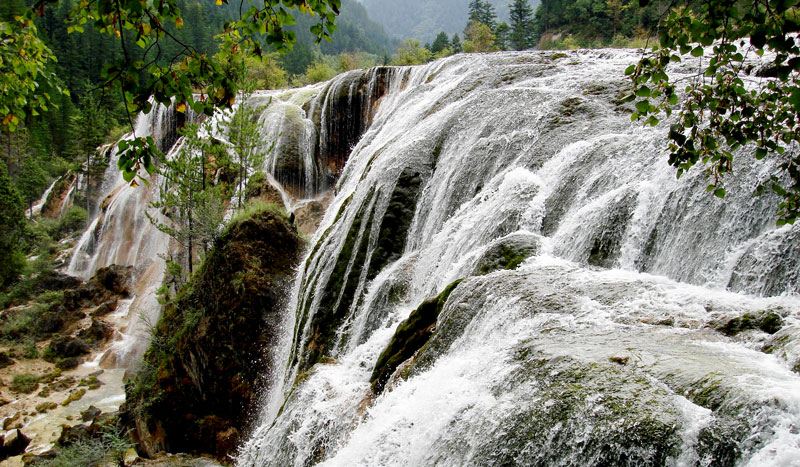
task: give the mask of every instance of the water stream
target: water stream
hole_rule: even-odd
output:
[[[406,465],[795,465],[800,456],[800,324],[798,227],[775,228],[776,197],[751,197],[755,186],[774,172],[777,164],[738,157],[724,202],[705,193],[705,174],[696,169],[678,180],[666,162],[664,128],[641,128],[617,102],[626,85],[622,71],[639,57],[634,51],[602,51],[544,52],[457,55],[420,67],[387,69],[375,114],[365,122],[335,185],[336,196],[313,240],[295,284],[283,347],[276,354],[276,380],[265,398],[258,426],[237,457],[239,465],[353,466]],[[401,363],[382,391],[371,382],[376,362],[399,326],[426,299],[435,297],[456,279],[464,279],[447,298],[429,339]],[[688,65],[672,73],[690,73]]]

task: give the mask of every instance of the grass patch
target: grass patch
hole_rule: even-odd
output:
[[[14,376],[10,387],[13,392],[29,394],[36,390],[39,385],[39,377],[28,373],[21,374],[18,374]]]
[[[226,232],[231,226],[248,219],[259,213],[267,211],[286,217],[287,217],[287,213],[283,207],[268,203],[260,199],[254,199],[247,202],[240,208],[236,210],[231,218],[228,222],[226,228]]]

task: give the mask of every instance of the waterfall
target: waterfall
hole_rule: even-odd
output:
[[[664,128],[642,128],[618,102],[628,87],[623,70],[640,56],[634,51],[599,50],[456,55],[418,67],[349,72],[329,83],[283,93],[281,105],[293,111],[263,115],[265,133],[281,140],[275,148],[295,148],[297,166],[275,163],[269,170],[298,197],[307,197],[335,183],[335,194],[299,271],[275,368],[283,373],[267,393],[257,427],[238,455],[238,465],[354,466],[409,465],[794,465],[800,457],[800,301],[797,296],[800,267],[799,226],[775,227],[776,196],[752,197],[755,185],[776,173],[777,161],[755,161],[741,149],[723,201],[705,193],[706,176],[696,167],[678,180],[666,157]],[[404,344],[382,380],[375,364]],[[418,330],[412,326],[433,309],[438,317]],[[676,77],[694,72],[687,64],[672,70]],[[404,328],[416,332],[416,340],[399,340]]]
[[[249,105],[259,110],[259,122],[265,146],[276,143],[264,166],[253,169],[266,171],[270,182],[280,193],[287,210],[293,211],[318,198],[324,198],[342,169],[351,148],[371,121],[376,102],[385,90],[392,69],[380,68],[365,72],[351,72],[330,82],[295,90],[259,91],[239,105]],[[102,151],[109,161],[100,185],[97,211],[78,241],[66,270],[70,274],[87,279],[99,269],[113,264],[134,266],[134,297],[127,308],[127,323],[120,338],[101,360],[107,366],[128,366],[138,361],[149,342],[148,328],[156,323],[161,311],[155,292],[164,280],[164,255],[169,252],[170,238],[150,223],[145,214],[158,195],[159,181],[155,175],[148,186],[133,187],[125,182],[117,165],[119,155],[114,144]],[[179,128],[182,122],[197,120],[194,114],[183,115],[175,111],[173,107],[155,106],[151,113],[139,116],[132,134],[124,137],[152,136],[160,151],[168,158],[180,149]],[[209,125],[201,130],[219,142],[227,143],[224,124],[233,111],[221,111],[213,116]],[[70,186],[66,199],[82,184],[82,176]],[[328,146],[327,135],[336,135],[337,146]],[[349,121],[344,134],[337,126],[342,119]],[[358,116],[349,112],[358,102]],[[320,114],[316,109],[328,109]],[[150,210],[156,217],[162,214]]]
[[[99,199],[97,213],[79,239],[66,270],[69,274],[88,279],[99,269],[113,264],[134,267],[133,288],[134,298],[119,312],[127,314],[124,318],[125,324],[118,339],[101,359],[101,364],[108,367],[129,367],[138,361],[149,343],[148,329],[158,320],[160,309],[156,293],[164,278],[164,256],[168,251],[170,240],[168,236],[154,227],[144,214],[158,194],[159,181],[157,176],[152,177],[150,185],[134,187],[125,182],[117,166],[118,156],[116,145],[104,151],[109,161],[99,188]],[[161,150],[168,152],[178,140],[176,111],[172,108],[157,106],[152,112],[137,119],[133,134],[127,136],[152,136]],[[79,179],[70,189],[80,184]]]

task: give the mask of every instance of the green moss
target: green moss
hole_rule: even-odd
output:
[[[783,327],[783,318],[773,311],[765,310],[757,313],[746,313],[738,317],[723,320],[712,323],[711,326],[718,331],[727,336],[732,337],[744,331],[758,329],[769,334],[774,334]]]
[[[459,279],[450,284],[436,297],[426,300],[411,313],[408,318],[399,324],[391,340],[378,359],[370,379],[373,391],[379,394],[384,388],[387,381],[401,363],[410,358],[425,344],[433,333],[433,328],[439,315],[444,307],[451,293],[463,279]]]
[[[267,203],[260,199],[252,199],[254,200],[247,201],[241,208],[236,210],[227,224],[228,226],[225,233],[228,233],[235,226],[263,212],[270,212],[283,217],[289,217],[283,207]]]
[[[583,362],[573,358],[549,355],[529,344],[523,344],[514,351],[510,360],[518,365],[508,380],[498,381],[494,390],[498,395],[513,392],[517,394],[514,406],[507,409],[498,420],[497,425],[480,437],[479,446],[472,447],[479,455],[472,461],[478,465],[665,465],[669,459],[679,453],[682,442],[680,435],[682,416],[671,404],[672,396],[668,391],[614,363]]]
[[[81,399],[86,393],[88,389],[82,388],[76,391],[72,392],[65,400],[61,402],[61,406],[66,406],[73,402]]]
[[[54,402],[44,402],[42,403],[37,405],[35,410],[39,413],[44,413],[50,410],[57,408],[58,406],[59,405]]]
[[[377,195],[372,191],[365,200],[362,209],[358,211],[349,229],[333,269],[322,292],[318,307],[310,318],[310,339],[305,343],[301,367],[302,371],[314,365],[325,352],[330,348],[337,333],[338,328],[351,304],[358,284],[358,279],[364,264],[369,243],[369,226],[372,222],[374,211],[373,197]],[[370,210],[365,225],[362,233],[362,224],[366,210]],[[304,328],[306,319],[301,319],[299,330]]]
[[[416,210],[417,202],[423,179],[418,171],[406,167],[400,174],[390,197],[386,211],[382,218],[377,240],[371,257],[366,279],[371,280],[388,264],[398,259],[401,255],[406,245],[407,233]]]

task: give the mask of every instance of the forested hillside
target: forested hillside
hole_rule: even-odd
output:
[[[360,0],[366,8],[371,18],[383,25],[389,35],[403,39],[411,37],[424,42],[431,42],[439,32],[444,31],[451,35],[456,33],[461,34],[467,22],[469,13],[469,0],[442,0],[438,1],[418,0]],[[500,21],[509,21],[509,0],[488,0],[495,8]],[[530,4],[532,8],[537,8],[539,0],[532,0]]]

